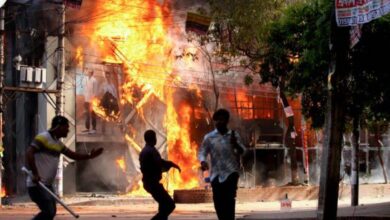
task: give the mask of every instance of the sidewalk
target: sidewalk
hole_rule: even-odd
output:
[[[80,193],[64,198],[64,201],[85,219],[100,220],[104,220],[113,218],[118,219],[133,219],[138,220],[145,219],[149,219],[157,209],[157,205],[151,197],[138,197],[122,195],[99,193]],[[315,219],[317,214],[316,212],[317,200],[293,201],[291,210],[284,212],[280,212],[280,201],[266,202],[237,202],[236,207],[236,215],[238,220],[243,220],[256,219],[260,220],[283,219],[295,219],[299,220],[308,219]],[[338,219],[359,219],[363,220],[370,219],[390,219],[390,197],[386,195],[382,196],[367,198],[360,198],[359,202],[361,205],[355,208],[350,207],[350,198],[346,197],[339,200]],[[198,204],[177,204],[176,209],[172,216],[173,220],[187,220],[192,219],[213,220],[217,219],[214,208],[213,203],[200,203]],[[31,202],[29,197],[13,199],[13,205],[0,208],[0,220],[7,220],[11,219],[20,220],[30,219],[38,210],[35,204]],[[68,220],[73,218],[58,204],[58,210],[60,214],[57,220]]]
[[[375,220],[380,219],[390,219],[390,201],[385,203],[371,204],[366,205],[362,205],[355,207],[339,207],[338,212],[338,219],[349,220],[353,220],[357,219],[362,220],[371,219]],[[238,218],[238,220],[249,220],[247,219],[265,220],[280,219],[309,220],[316,219],[317,210],[312,208],[311,209],[301,210],[291,210],[286,212],[278,211],[271,211],[255,212],[252,214],[245,215],[241,218]]]

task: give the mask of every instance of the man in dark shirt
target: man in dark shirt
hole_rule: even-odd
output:
[[[160,182],[162,176],[162,172],[167,172],[172,166],[180,171],[181,171],[180,167],[176,164],[171,161],[168,161],[161,158],[160,154],[155,147],[157,141],[156,137],[156,133],[152,130],[148,130],[144,133],[144,137],[146,144],[141,152],[139,157],[141,169],[143,176],[142,180],[144,189],[151,194],[153,198],[157,201],[159,205],[159,209],[157,214],[151,220],[167,220],[169,215],[172,213],[175,208],[175,204],[173,200]]]

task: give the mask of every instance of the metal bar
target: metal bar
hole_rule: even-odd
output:
[[[3,101],[4,81],[4,66],[5,60],[4,51],[5,43],[4,38],[5,38],[4,34],[5,30],[4,28],[5,14],[5,10],[4,8],[0,8],[0,148],[3,148],[3,117],[4,105]],[[2,185],[2,158],[0,154],[0,190],[1,190],[3,186]],[[1,199],[1,195],[0,197],[0,208],[2,203]]]
[[[38,181],[39,186],[43,188],[46,191],[59,203],[71,214],[76,218],[79,218],[79,215],[77,214],[72,210],[55,194],[49,189],[40,181]],[[32,172],[25,167],[21,167],[23,168],[21,170],[26,173],[26,174],[32,178],[33,178],[33,176]]]
[[[57,90],[50,90],[35,88],[20,87],[16,87],[6,86],[2,88],[4,89],[2,90],[6,91],[23,92],[28,92],[45,93],[53,93],[55,94],[60,92]]]

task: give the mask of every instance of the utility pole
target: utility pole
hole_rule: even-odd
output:
[[[352,141],[351,162],[351,206],[358,206],[359,202],[359,149],[360,143],[359,139],[360,128],[359,130],[360,125],[359,121],[359,117],[355,116],[353,120],[353,132]]]
[[[3,104],[4,82],[4,67],[5,59],[4,50],[5,44],[4,40],[5,24],[5,10],[4,8],[0,8],[0,148],[4,150],[3,143],[3,114],[4,108]],[[0,153],[0,190],[3,188],[2,183],[2,167],[3,167],[2,163],[2,159],[1,152]],[[0,197],[0,208],[2,203],[1,199],[1,195]]]
[[[57,67],[57,89],[58,93],[56,95],[56,109],[55,111],[56,115],[63,115],[64,113],[64,99],[63,88],[65,73],[65,41],[64,37],[65,33],[65,6],[62,2],[59,7],[60,13],[60,20],[58,37],[57,56],[58,60]]]
[[[331,60],[330,71],[328,79],[328,90],[327,113],[325,120],[325,139],[324,143],[321,168],[320,185],[318,202],[317,219],[322,220],[337,219],[337,214],[338,198],[340,178],[340,167],[342,144],[342,140],[344,128],[345,114],[345,94],[344,87],[347,74],[349,70],[348,63],[349,37],[349,28],[343,27],[337,27],[335,13],[335,4],[334,0],[329,0],[332,5],[330,42]]]
[[[55,111],[56,115],[64,115],[64,100],[63,87],[65,75],[65,41],[64,37],[65,33],[65,6],[63,2],[59,5],[60,15],[60,20],[58,38],[57,57],[58,61],[57,68],[57,83],[56,104],[56,109]],[[60,160],[58,168],[57,177],[58,182],[57,183],[57,192],[60,197],[64,196],[63,195],[63,158],[64,157],[60,156]]]

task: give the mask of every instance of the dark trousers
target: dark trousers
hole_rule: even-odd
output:
[[[90,130],[90,124],[92,121],[92,129],[95,130],[96,130],[96,116],[95,112],[91,109],[91,106],[89,102],[85,102],[84,105],[85,110],[86,114],[86,118],[85,125],[86,129]]]
[[[30,197],[32,201],[36,203],[41,211],[41,212],[36,215],[33,219],[34,220],[53,220],[56,214],[56,200],[46,191],[42,188],[38,186],[34,187],[28,187],[28,192]],[[53,192],[53,188],[50,186],[47,187]]]
[[[239,175],[238,173],[232,173],[224,182],[220,183],[218,177],[213,180],[211,184],[213,193],[214,206],[219,220],[235,220],[235,207],[237,187]]]
[[[159,205],[158,212],[152,219],[153,220],[167,220],[169,215],[172,213],[175,208],[175,204],[173,200],[168,193],[164,188],[163,185],[158,182],[152,183],[148,183],[144,182],[144,189],[151,194],[155,201],[157,201]]]

